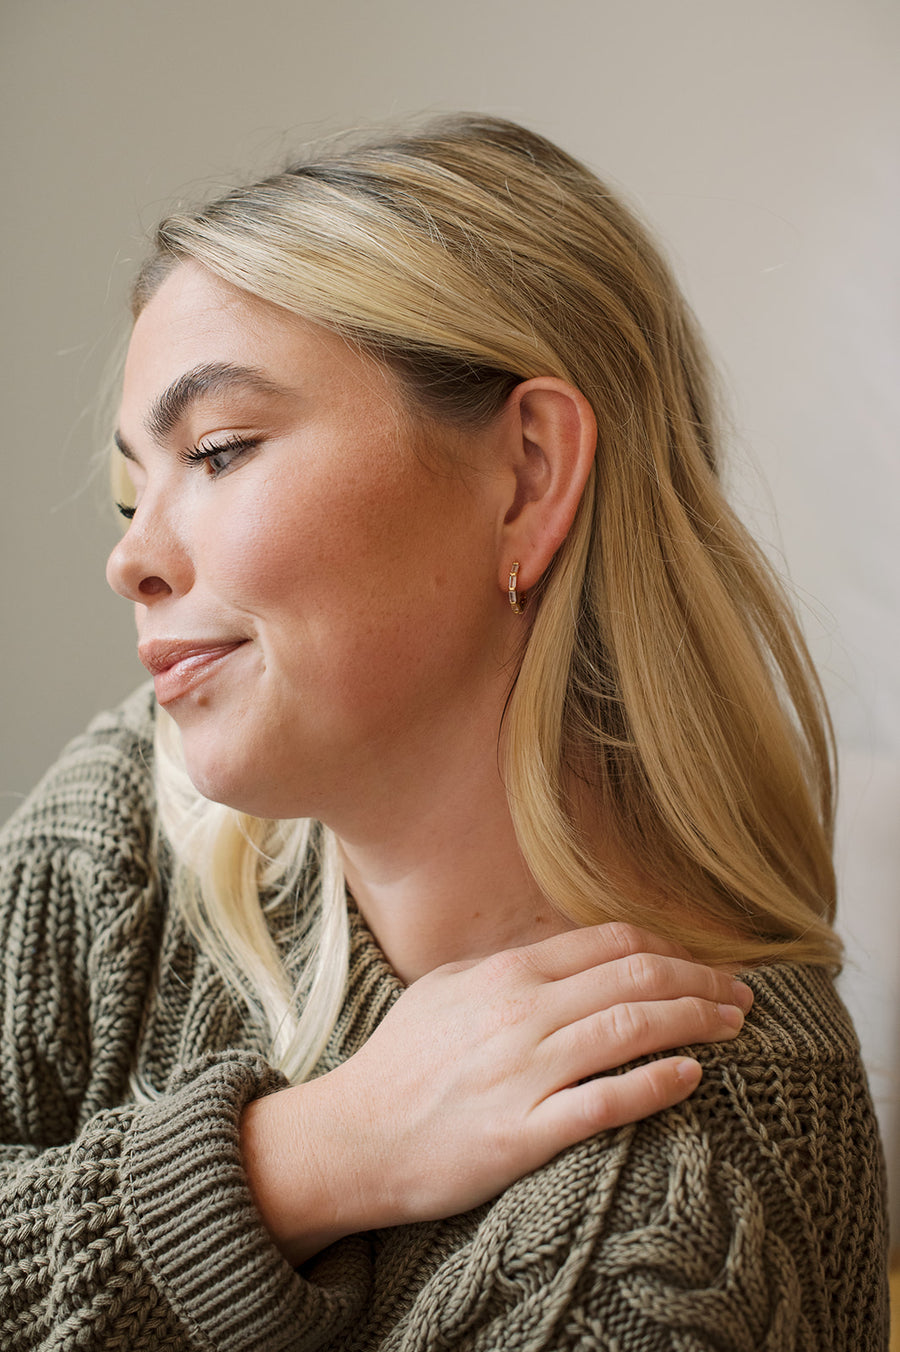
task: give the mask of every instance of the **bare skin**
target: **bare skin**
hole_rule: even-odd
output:
[[[511,612],[505,589],[511,561],[520,561],[519,589],[534,587],[567,534],[593,462],[596,429],[591,408],[576,389],[550,376],[520,383],[495,421],[466,441],[467,473],[439,472],[399,410],[402,400],[388,373],[328,334],[185,263],[165,280],[136,323],[126,370],[118,438],[135,487],[133,521],[109,561],[109,582],[135,605],[142,654],[156,677],[158,698],[180,725],[188,772],[205,796],[262,817],[318,817],[336,833],[351,891],[385,954],[408,988],[366,1045],[337,1070],[249,1105],[241,1126],[247,1180],[264,1223],[287,1258],[296,1264],[347,1233],[452,1215],[485,1201],[574,1142],[681,1101],[699,1082],[698,1063],[676,1055],[609,1078],[593,1078],[646,1054],[736,1035],[751,999],[748,988],[651,935],[618,925],[576,930],[549,906],[530,874],[516,842],[496,752],[504,705],[530,619]]]
[[[697,1061],[676,1055],[617,1075],[578,1082],[647,1053],[692,1042],[730,1039],[738,1033],[753,995],[741,981],[689,961],[681,949],[627,926],[609,925],[567,934],[474,963],[449,964],[424,976],[406,991],[362,1049],[329,1075],[250,1104],[242,1120],[242,1148],[251,1191],[271,1235],[289,1261],[297,1264],[345,1234],[457,1214],[494,1197],[517,1178],[551,1160],[561,1149],[601,1130],[617,1127],[679,1102],[697,1086],[701,1071]]]

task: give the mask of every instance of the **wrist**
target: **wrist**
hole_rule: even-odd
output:
[[[365,1181],[375,1172],[367,1167],[364,1137],[370,1134],[370,1123],[363,1132],[355,1115],[342,1112],[338,1071],[249,1103],[241,1118],[241,1150],[250,1193],[266,1228],[287,1261],[296,1266],[344,1236],[387,1223],[376,1201],[377,1191]]]

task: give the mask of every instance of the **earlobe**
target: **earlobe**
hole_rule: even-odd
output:
[[[538,377],[521,383],[510,396],[510,452],[514,489],[503,523],[500,585],[508,591],[512,607],[519,614],[526,594],[540,579],[571,528],[594,461],[597,435],[596,418],[588,401],[575,387],[557,377]]]

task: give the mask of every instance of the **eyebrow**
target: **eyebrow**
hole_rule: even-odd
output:
[[[162,393],[155,399],[145,420],[146,429],[157,442],[163,441],[173,430],[191,405],[204,396],[238,388],[269,396],[284,396],[290,393],[286,388],[269,379],[263,372],[256,368],[217,362],[200,365],[182,374]],[[117,430],[114,434],[114,443],[125,458],[137,463],[138,457]]]

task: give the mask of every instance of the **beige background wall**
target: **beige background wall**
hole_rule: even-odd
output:
[[[624,186],[664,238],[727,374],[735,415],[735,491],[747,515],[785,559],[808,609],[807,624],[835,706],[847,785],[840,826],[845,928],[852,945],[845,989],[857,1013],[895,1167],[900,1147],[897,1100],[900,1018],[900,650],[898,643],[900,460],[898,456],[896,99],[899,8],[890,0],[479,0],[145,0],[4,0],[0,12],[0,108],[5,279],[0,523],[2,618],[0,818],[8,813],[69,736],[140,680],[126,605],[106,592],[101,569],[117,529],[105,501],[103,473],[91,480],[96,394],[124,314],[124,299],[145,231],[172,200],[278,163],[293,147],[330,129],[419,109],[477,108],[521,119],[556,138]]]

